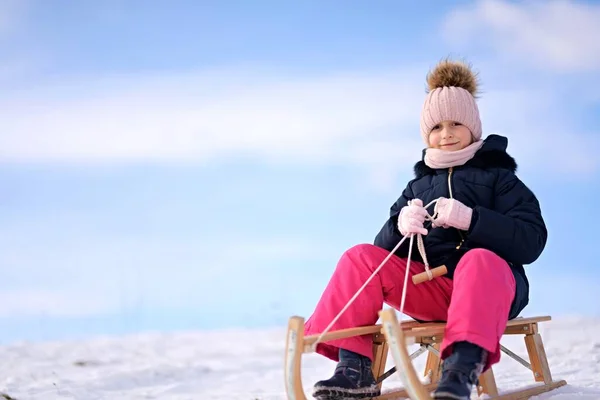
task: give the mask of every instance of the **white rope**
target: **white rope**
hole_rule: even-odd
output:
[[[425,270],[427,274],[429,280],[433,280],[433,275],[429,268],[429,263],[427,259],[423,238],[422,234],[417,234],[417,243],[418,249],[424,264]],[[430,206],[435,203],[434,211],[433,215],[426,214],[425,220],[433,222],[438,217],[438,212],[437,207],[439,198],[434,200],[427,204],[424,208],[426,209]],[[411,255],[412,246],[413,242],[411,237],[408,260],[406,269],[409,270]],[[410,205],[412,201],[409,201],[408,204]]]
[[[315,351],[317,345],[325,335],[333,326],[341,316],[355,300],[358,296],[403,243],[409,235],[405,235],[391,251],[353,296],[325,329],[317,338],[315,342],[311,346],[312,351]],[[404,306],[406,295],[408,279],[414,237],[414,233],[410,235],[410,241],[403,288],[401,303],[399,312],[402,314],[404,310]],[[417,234],[417,243],[420,254],[424,262],[425,267],[429,280],[433,279],[433,276],[429,268],[423,241],[421,234]],[[433,204],[436,203],[433,216],[427,213],[426,220],[433,221],[437,218],[437,201],[440,199],[435,199],[425,206],[426,209]],[[409,200],[409,206],[411,203]]]
[[[401,302],[399,311],[401,315],[400,320],[402,320],[402,315],[404,311],[404,307],[406,296],[408,280],[412,251],[414,235],[413,233],[410,237],[410,241],[408,255],[405,272]],[[429,277],[431,274],[427,267],[428,275]],[[423,235],[418,234],[418,239]]]

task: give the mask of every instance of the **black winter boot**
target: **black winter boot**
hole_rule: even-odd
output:
[[[486,363],[487,357],[487,351],[478,346],[468,342],[458,342],[454,344],[452,354],[444,360],[443,364],[442,375],[436,389],[433,394],[433,399],[444,400],[469,400],[471,397],[472,388],[478,381],[478,379]]]
[[[370,359],[366,357],[344,349],[340,349],[340,360],[337,365],[334,374],[330,379],[317,382],[314,386],[313,391],[313,397],[319,400],[331,400],[370,399],[380,395],[380,390],[377,386],[372,371],[372,364]]]

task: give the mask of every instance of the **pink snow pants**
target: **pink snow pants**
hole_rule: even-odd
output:
[[[442,360],[451,354],[452,344],[459,341],[469,341],[489,351],[486,369],[500,360],[500,340],[504,332],[516,287],[515,279],[507,263],[493,252],[483,249],[475,249],[467,252],[458,263],[452,280],[443,276],[415,285],[409,278],[403,313],[413,318],[424,321],[447,321],[446,332],[440,349]],[[305,335],[319,334],[326,328],[389,253],[389,251],[370,244],[360,244],[349,249],[342,256],[313,313],[305,324]],[[332,327],[330,331],[341,329],[376,324],[379,318],[378,313],[385,303],[399,311],[406,268],[406,260],[393,255]],[[318,344],[316,352],[334,361],[339,361],[338,350],[342,348],[373,358],[371,336],[358,336]],[[414,261],[410,261],[410,276],[424,271],[424,264]]]

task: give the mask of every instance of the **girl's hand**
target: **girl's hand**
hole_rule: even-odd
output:
[[[437,202],[435,208],[435,212],[437,212],[437,216],[433,222],[432,226],[446,228],[453,227],[465,231],[469,229],[472,217],[472,209],[459,201],[454,199],[440,198]]]
[[[398,220],[398,228],[401,234],[405,236],[410,233],[410,234],[419,233],[426,236],[428,232],[424,227],[425,218],[428,216],[427,210],[424,208],[422,200],[418,199],[414,199],[406,206],[401,209]]]

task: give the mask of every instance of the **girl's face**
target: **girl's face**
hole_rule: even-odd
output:
[[[443,150],[452,151],[460,150],[466,147],[472,143],[472,135],[470,131],[466,126],[454,121],[443,121],[434,126],[429,135],[429,143],[430,147]]]

